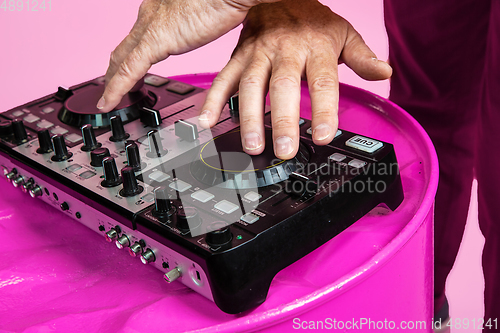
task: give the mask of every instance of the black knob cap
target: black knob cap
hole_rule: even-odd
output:
[[[152,130],[146,135],[148,135],[149,147],[149,151],[146,155],[151,158],[159,157],[163,156],[168,153],[168,150],[163,148],[162,141],[160,140],[162,140],[158,131],[156,130]]]
[[[23,143],[27,141],[28,137],[23,121],[18,119],[16,119],[12,121],[12,128],[14,136],[15,144],[19,144]]]
[[[143,187],[139,185],[136,179],[134,171],[132,167],[126,166],[128,167],[124,167],[121,171],[121,174],[123,182],[123,187],[120,191],[119,194],[124,197],[128,197],[137,195],[143,191]]]
[[[196,208],[192,207],[188,207],[184,206],[184,207],[179,209],[177,213],[177,220],[176,227],[182,232],[191,232],[197,228],[201,225],[201,219],[198,212]]]
[[[232,234],[229,225],[226,223],[221,221],[217,221],[212,223],[209,227],[212,231],[206,234],[206,240],[207,244],[213,247],[218,247],[226,245],[230,243],[232,239]]]
[[[126,133],[124,127],[121,117],[117,116],[114,116],[110,118],[110,123],[112,132],[112,136],[110,137],[110,141],[116,142],[125,140],[129,138],[130,134]]]
[[[95,135],[94,130],[90,124],[86,124],[81,127],[82,134],[83,138],[83,145],[81,148],[82,151],[92,151],[96,149],[101,147],[101,143],[98,142]]]
[[[113,157],[105,157],[102,162],[103,169],[104,175],[104,180],[100,183],[104,187],[112,187],[120,185],[122,183],[122,179],[118,172],[117,168],[116,163]]]
[[[49,153],[53,151],[53,148],[50,134],[47,128],[38,132],[38,137],[39,147],[37,150],[37,154],[42,154]]]
[[[0,137],[6,137],[10,136],[13,132],[12,123],[12,121],[6,120],[0,120]]]
[[[104,159],[105,158],[110,156],[110,151],[106,148],[98,148],[92,151],[91,152],[91,161],[90,165],[96,167],[102,167],[102,163]]]
[[[127,162],[128,166],[133,167],[134,171],[138,171],[147,166],[146,165],[145,163],[141,164],[139,149],[138,145],[134,142],[133,142],[126,145],[126,150]]]
[[[65,141],[64,137],[61,135],[56,135],[52,138],[53,146],[55,153],[51,158],[52,162],[53,161],[59,162],[67,160],[73,156],[72,152],[68,152]]]
[[[143,107],[141,110],[140,121],[146,125],[148,126],[155,127],[159,126],[162,122],[162,119],[159,111],[151,108]]]
[[[152,211],[152,215],[158,218],[163,221],[167,220],[170,216],[174,213],[175,209],[172,205],[170,195],[165,187],[159,187],[154,190],[155,200],[155,206]]]

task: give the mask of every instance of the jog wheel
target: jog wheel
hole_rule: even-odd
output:
[[[217,137],[202,146],[197,158],[191,165],[191,172],[194,177],[201,182],[207,185],[233,189],[246,189],[266,186],[278,183],[287,179],[291,173],[301,168],[307,164],[310,158],[310,154],[306,146],[300,143],[299,150],[296,156],[289,160],[284,160],[276,158],[273,151],[273,144],[266,145],[264,152],[259,155],[249,155],[244,152],[241,143],[240,134],[240,130],[235,130],[224,134]],[[272,143],[272,130],[266,129],[265,141],[269,143]]]
[[[91,124],[93,128],[102,128],[110,126],[110,118],[116,115],[121,117],[123,123],[127,123],[140,117],[140,111],[142,107],[151,107],[155,105],[156,101],[156,97],[152,92],[148,92],[145,87],[141,87],[139,90],[131,92],[125,95],[115,109],[107,113],[101,113],[96,107],[98,101],[101,97],[105,88],[104,84],[94,83],[75,89],[70,97],[65,101],[63,109],[59,113],[58,118],[64,123],[78,128],[86,124]]]

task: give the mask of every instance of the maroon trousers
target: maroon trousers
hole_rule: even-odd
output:
[[[475,175],[478,181],[479,221],[481,230],[486,240],[482,259],[485,282],[485,320],[500,318],[500,220],[497,214],[500,201],[500,0],[385,0],[385,17],[390,49],[389,61],[394,70],[391,85],[390,99],[397,103],[415,117],[429,134],[436,148],[440,164],[440,181],[436,198],[435,217],[435,311],[439,310],[444,301],[445,281],[454,263],[463,236],[468,210],[472,181]]]

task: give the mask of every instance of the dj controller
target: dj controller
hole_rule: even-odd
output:
[[[199,127],[197,118],[206,95],[205,89],[148,73],[142,86],[127,95],[113,111],[102,115],[95,107],[104,90],[104,77],[99,78],[68,88],[59,87],[57,92],[0,114],[0,162],[4,176],[14,187],[55,207],[103,236],[107,241],[161,271],[166,282],[178,281],[214,302],[222,311],[233,314],[252,309],[265,301],[272,279],[278,272],[328,241],[380,204],[395,210],[404,198],[394,146],[362,134],[339,130],[332,142],[324,146],[317,146],[312,143],[311,121],[300,118],[300,147],[296,156],[289,160],[276,159],[269,143],[262,154],[253,157],[243,152],[240,139],[237,95],[232,97],[223,111],[217,124],[210,129]],[[265,109],[266,142],[272,142],[270,106]]]

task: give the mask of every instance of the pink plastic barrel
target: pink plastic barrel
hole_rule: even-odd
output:
[[[59,210],[29,196],[0,178],[0,240],[2,244],[0,254],[0,332],[20,331],[29,332],[117,332],[184,332],[188,331],[221,332],[266,331],[279,332],[318,328],[346,331],[384,331],[405,327],[414,331],[431,331],[433,272],[433,248],[432,237],[433,205],[438,179],[438,163],[431,141],[423,130],[407,113],[387,100],[353,87],[342,85],[340,97],[340,128],[393,143],[400,166],[405,199],[395,213],[383,208],[377,208],[326,244],[280,272],[273,281],[266,302],[254,310],[238,315],[229,315],[222,312],[209,300],[178,283],[167,284],[163,281],[161,272],[140,262],[105,241],[103,237],[68,217]],[[201,74],[176,77],[182,81],[207,88],[213,80],[214,74]],[[310,118],[310,100],[305,88],[302,97],[302,116]]]

